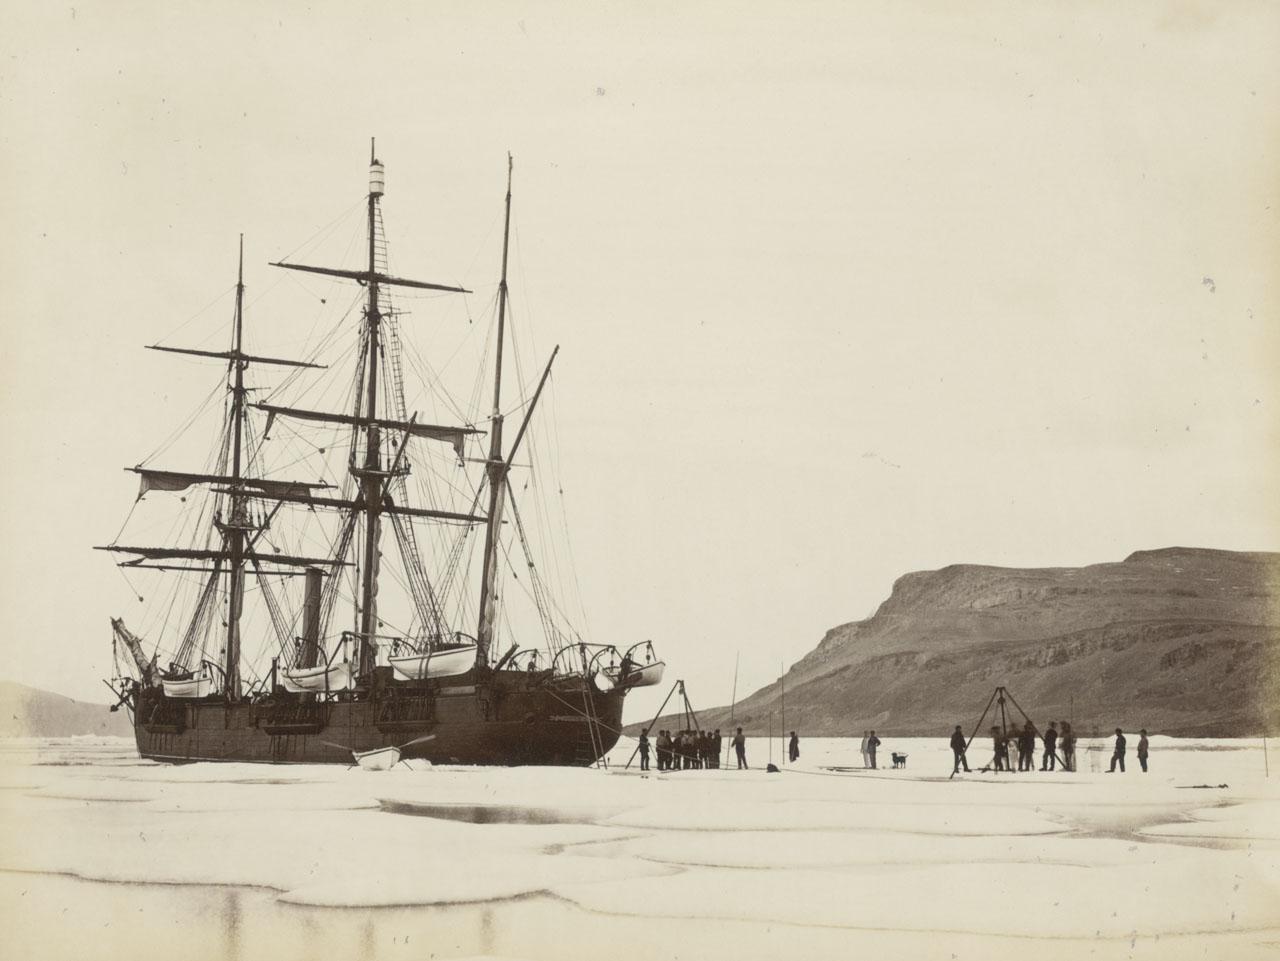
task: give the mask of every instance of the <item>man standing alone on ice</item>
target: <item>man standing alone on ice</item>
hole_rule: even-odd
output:
[[[867,754],[869,761],[869,765],[871,769],[876,769],[876,751],[881,742],[876,735],[874,730],[870,730],[867,742]]]
[[[1058,735],[1054,722],[1050,722],[1048,729],[1043,736],[1044,748],[1041,771],[1054,771],[1056,762],[1056,747]]]
[[[966,753],[966,742],[960,725],[956,725],[950,740],[950,744],[954,757],[953,774],[958,773],[962,764],[966,773],[970,772],[967,762]]]
[[[732,742],[735,750],[737,761],[737,768],[740,770],[748,768],[745,753],[745,739],[742,728],[738,727]]]
[[[1125,773],[1125,765],[1124,761],[1126,746],[1126,740],[1120,728],[1115,728],[1115,735],[1116,737],[1114,751],[1110,766],[1108,773],[1113,773],[1118,763],[1121,773]]]
[[[1148,763],[1149,743],[1146,729],[1140,729],[1140,738],[1137,748],[1137,756],[1143,773],[1148,772]]]
[[[795,763],[798,759],[800,755],[797,732],[792,731],[790,735],[789,750],[789,759],[791,763]]]
[[[860,746],[860,750],[862,757],[864,768],[868,768],[871,766],[869,761],[868,748],[869,732],[864,730]]]

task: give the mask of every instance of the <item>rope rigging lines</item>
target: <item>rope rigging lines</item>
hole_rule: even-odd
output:
[[[327,243],[335,247],[354,212],[369,204],[371,236],[353,223],[346,254],[368,242],[371,262],[361,284],[376,283],[378,294],[362,318],[351,318],[369,288],[339,297],[290,269],[252,300],[256,304],[288,276],[321,305],[308,314],[310,345],[298,351],[312,368],[292,367],[269,387],[245,387],[276,407],[303,404],[291,414],[276,409],[267,415],[249,405],[243,416],[241,476],[277,484],[252,490],[225,481],[234,445],[235,412],[247,397],[223,380],[143,464],[168,452],[204,417],[212,418],[218,392],[223,391],[222,426],[205,469],[223,479],[222,485],[200,488],[173,521],[169,535],[213,549],[244,543],[247,550],[336,560],[321,588],[319,636],[331,638],[339,595],[352,605],[358,630],[363,596],[375,597],[377,572],[361,571],[371,556],[384,573],[377,624],[408,623],[410,644],[448,637],[463,625],[474,631],[481,605],[478,522],[452,517],[469,502],[472,517],[493,478],[506,477],[502,495],[511,506],[511,522],[493,521],[495,576],[521,580],[512,542],[519,540],[529,583],[521,585],[534,610],[515,592],[494,610],[494,635],[519,636],[537,621],[549,656],[580,637],[565,609],[582,608],[580,625],[587,623],[566,522],[559,459],[546,451],[558,433],[553,403],[531,420],[516,463],[500,467],[475,455],[476,437],[451,449],[428,431],[411,440],[392,425],[359,424],[360,418],[406,421],[418,410],[435,423],[484,428],[492,416],[484,402],[498,348],[495,320],[500,309],[508,310],[511,366],[502,398],[516,419],[536,398],[526,368],[537,352],[526,318],[496,286],[480,285],[485,306],[473,323],[471,300],[459,298],[467,323],[432,325],[428,341],[398,304],[418,305],[419,295],[394,290],[381,205],[371,195],[352,205],[283,257],[281,263]],[[301,611],[296,582],[250,556],[252,604],[231,599],[230,562],[221,556],[211,565],[189,565],[154,600],[148,614],[158,652],[179,613],[187,615],[173,661],[184,666],[235,635],[225,622],[240,610],[242,650],[260,647],[253,658],[241,657],[245,677],[258,676],[265,656],[278,646],[280,664],[296,667],[295,627]],[[373,513],[387,517],[397,550],[385,558],[378,543],[354,550]],[[301,496],[278,479],[296,473],[304,490],[327,485],[323,492]],[[342,425],[297,416],[335,411],[346,417]],[[131,510],[116,538],[147,517]],[[378,464],[369,455],[370,435],[381,432]],[[518,489],[531,492],[524,516],[515,504]],[[369,357],[374,325],[381,334],[377,358]],[[120,574],[136,598],[143,599],[124,568]],[[519,231],[515,231],[516,261],[523,276]],[[218,604],[223,605],[223,632],[215,631]],[[381,507],[419,509],[417,517]],[[368,410],[370,393],[380,392],[374,411]],[[362,502],[382,492],[378,508]],[[367,382],[376,361],[378,383]]]

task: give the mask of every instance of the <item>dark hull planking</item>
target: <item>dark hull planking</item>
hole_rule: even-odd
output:
[[[135,737],[140,756],[164,762],[216,761],[275,763],[353,763],[352,752],[391,746],[402,747],[403,758],[423,758],[435,764],[589,766],[618,742],[625,692],[585,690],[580,680],[551,681],[531,678],[523,672],[487,672],[481,677],[471,674],[441,682],[391,683],[388,669],[379,668],[372,689],[328,701],[280,692],[260,700],[228,703],[219,696],[197,700],[169,698],[153,688],[135,691]],[[585,715],[589,707],[598,723],[590,725]]]

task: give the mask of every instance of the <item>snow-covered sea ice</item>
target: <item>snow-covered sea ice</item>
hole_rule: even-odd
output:
[[[863,770],[854,740],[804,740],[800,763],[766,774],[770,745],[758,738],[748,745],[753,769],[641,774],[624,766],[633,744],[623,739],[607,769],[399,767],[387,773],[331,766],[161,765],[140,761],[127,740],[79,739],[5,742],[0,750],[0,892],[6,944],[46,959],[95,956],[273,959],[324,957],[413,958],[845,958],[1280,958],[1280,776],[1267,777],[1260,742],[1154,738],[1150,773],[1109,774],[1082,743],[1079,773],[971,774],[951,779],[946,740],[887,739],[882,749],[909,753],[906,770]]]

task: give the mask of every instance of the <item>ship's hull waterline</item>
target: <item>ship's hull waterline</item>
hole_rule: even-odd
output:
[[[258,700],[230,703],[218,696],[199,700],[166,697],[157,689],[139,689],[135,702],[135,737],[140,756],[171,764],[198,761],[273,763],[331,763],[351,765],[353,754],[398,746],[404,759],[424,758],[433,764],[590,766],[611,749],[619,738],[624,693],[585,690],[580,678],[541,681],[518,671],[491,672],[476,684],[474,676],[448,679],[467,683],[375,684],[373,688],[329,700],[281,692]]]

